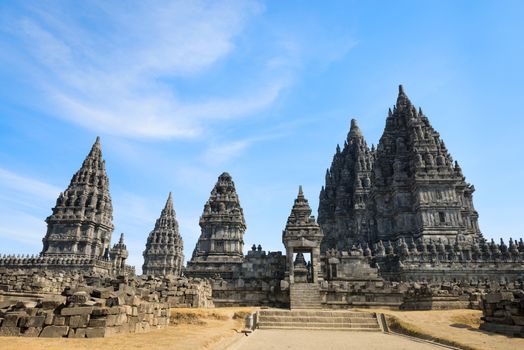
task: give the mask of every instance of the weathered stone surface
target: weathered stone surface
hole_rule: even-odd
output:
[[[20,334],[20,328],[11,326],[5,326],[5,325],[0,328],[0,336],[19,336]]]
[[[91,314],[94,308],[91,306],[81,306],[77,307],[70,307],[64,308],[60,311],[62,316],[81,315],[86,315]]]
[[[100,327],[92,328],[94,327],[89,327],[85,329],[87,339],[88,338],[94,338],[105,337],[106,335],[106,328],[104,327]]]
[[[70,317],[69,320],[69,326],[73,328],[80,328],[87,327],[88,323],[90,319],[90,315],[88,314],[84,314],[80,315],[75,315]]]
[[[48,326],[44,328],[40,334],[40,337],[45,337],[54,338],[63,337],[67,335],[69,330],[69,326],[59,326],[51,325],[53,326]]]
[[[21,336],[28,337],[38,337],[42,330],[42,327],[30,327],[28,328],[23,330],[21,334]]]

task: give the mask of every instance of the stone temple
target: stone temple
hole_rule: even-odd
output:
[[[142,269],[144,274],[149,275],[170,276],[168,275],[180,276],[184,264],[183,245],[182,237],[179,232],[179,227],[173,205],[172,195],[170,192],[165,207],[162,211],[160,216],[157,220],[153,231],[149,235],[144,253],[144,262]]]
[[[474,187],[466,181],[458,162],[454,161],[438,132],[432,127],[427,116],[413,105],[401,85],[396,103],[387,115],[384,131],[376,148],[368,145],[356,121],[352,119],[350,130],[342,148],[338,146],[320,192],[317,223],[301,185],[282,233],[285,252],[268,252],[256,243],[244,254],[244,240],[249,234],[237,191],[231,175],[225,172],[219,176],[200,217],[201,233],[190,260],[184,267],[183,240],[176,217],[171,193],[149,236],[145,233],[143,276],[134,278],[134,268],[126,265],[128,253],[122,234],[118,243],[110,247],[113,230],[109,183],[98,138],[66,190],[60,194],[52,213],[46,220],[48,227],[39,256],[4,256],[0,258],[0,302],[4,294],[28,283],[34,287],[35,275],[48,280],[69,273],[69,280],[81,286],[96,275],[113,285],[124,286],[128,292],[150,290],[149,299],[155,302],[162,300],[173,306],[240,306],[249,305],[282,307],[296,309],[341,309],[375,307],[416,309],[481,308],[481,297],[488,291],[521,291],[524,287],[524,239],[495,242],[486,240],[480,230],[473,202]],[[503,305],[492,299],[490,306],[498,308]]]

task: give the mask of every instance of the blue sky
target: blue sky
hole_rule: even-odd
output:
[[[351,118],[356,117],[369,144],[378,142],[384,127],[387,110],[395,101],[401,83],[414,104],[422,108],[475,188],[474,203],[480,215],[480,227],[487,238],[523,236],[524,190],[520,182],[524,174],[522,158],[524,117],[521,106],[524,95],[524,4],[519,1],[222,1],[82,1],[1,1],[0,12],[0,253],[39,253],[46,228],[44,220],[49,214],[59,192],[65,189],[99,134],[111,184],[116,240],[119,232],[125,232],[131,263],[140,268],[146,239],[171,190],[175,206],[188,260],[199,234],[198,219],[219,173],[227,170],[234,178],[247,221],[246,249],[256,242],[268,250],[282,250],[281,234],[300,183],[316,215],[319,191],[337,143],[344,143]]]

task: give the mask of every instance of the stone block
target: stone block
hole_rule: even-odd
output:
[[[89,323],[90,315],[86,314],[82,315],[78,315],[70,316],[69,321],[69,326],[73,328],[80,328],[87,327],[88,323]]]
[[[61,311],[61,315],[66,316],[76,315],[80,315],[91,314],[94,308],[93,306],[78,306],[76,307],[71,307],[63,308]]]
[[[109,308],[105,307],[101,308],[97,308],[93,309],[92,313],[92,316],[105,316],[109,314]]]
[[[49,325],[53,324],[54,315],[52,311],[46,311],[45,314],[45,318],[44,325]]]
[[[26,337],[38,337],[42,330],[42,327],[29,327],[21,332],[21,336]]]
[[[49,299],[45,299],[40,302],[40,305],[42,309],[47,310],[55,309],[59,307],[59,306],[63,304],[62,301],[56,299],[50,298]]]
[[[56,326],[65,326],[66,322],[66,317],[62,317],[62,316],[55,315],[55,317],[53,319],[53,325]]]
[[[0,328],[0,336],[19,336],[20,334],[20,328],[16,327],[6,326],[4,326]]]
[[[93,297],[102,299],[106,299],[115,296],[112,288],[108,289],[95,289],[91,294]]]
[[[45,322],[46,316],[31,316],[29,317],[25,317],[20,320],[20,326],[28,328],[31,327],[43,327]]]
[[[73,330],[71,329],[68,335],[69,338],[85,338],[86,336],[86,328],[80,328]]]
[[[22,315],[18,313],[6,313],[4,316],[4,320],[2,326],[5,327],[17,327],[18,325],[19,320]]]
[[[89,320],[88,328],[89,327],[94,327],[92,328],[102,327],[106,327],[107,323],[107,319],[105,318],[101,318],[93,319],[93,318]]]
[[[69,330],[69,326],[58,326],[52,325],[44,328],[40,334],[40,337],[47,337],[54,338],[63,337],[67,335]]]
[[[523,326],[524,326],[524,316],[512,316],[513,321],[516,325]]]
[[[502,296],[500,292],[494,292],[486,294],[485,299],[486,302],[490,304],[494,304],[499,302],[502,300]]]
[[[87,339],[88,338],[96,338],[105,337],[106,333],[106,328],[104,327],[100,327],[92,328],[94,327],[89,327],[85,329]]]

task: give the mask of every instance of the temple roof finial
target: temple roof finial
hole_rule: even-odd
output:
[[[304,196],[303,191],[302,185],[299,185],[299,190],[298,195],[299,197],[303,197]]]
[[[119,244],[123,244],[124,242],[124,233],[122,232],[119,239]]]

